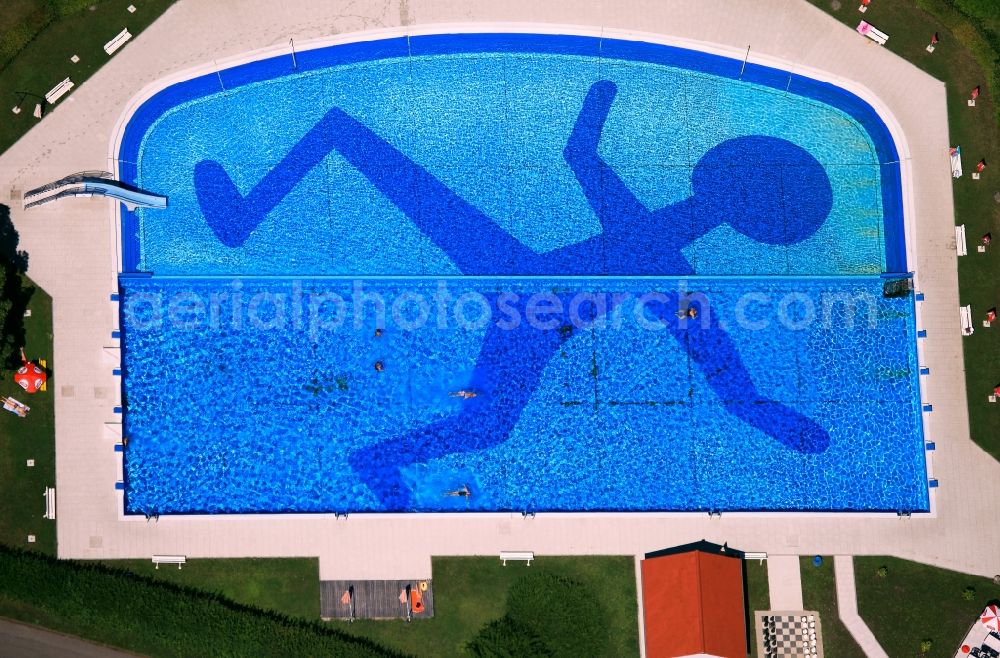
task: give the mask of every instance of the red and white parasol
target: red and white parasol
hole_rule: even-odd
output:
[[[1000,631],[1000,608],[996,605],[987,605],[981,616],[980,620],[982,624],[992,631]]]
[[[18,369],[14,376],[14,381],[30,394],[38,392],[46,381],[47,376],[44,370],[36,364],[27,360],[22,349],[21,353],[22,359],[22,367]]]

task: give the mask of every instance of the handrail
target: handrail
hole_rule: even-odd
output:
[[[71,174],[58,180],[33,189],[24,194],[22,198],[27,198],[68,185],[82,182],[87,178],[96,178],[107,179],[112,178],[112,173],[105,171],[95,171],[83,171]]]

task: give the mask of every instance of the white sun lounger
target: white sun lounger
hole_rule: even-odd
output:
[[[961,178],[963,172],[961,158],[961,152],[960,147],[957,146],[950,149],[950,161],[952,174],[953,178]]]
[[[965,224],[955,227],[956,243],[957,256],[963,256],[967,255],[967,245]]]
[[[889,37],[887,34],[879,30],[867,22],[865,21],[861,21],[856,29],[857,29],[858,33],[871,39],[880,45],[884,45]]]
[[[963,335],[971,335],[974,331],[972,319],[971,305],[960,307],[960,314],[961,318]]]

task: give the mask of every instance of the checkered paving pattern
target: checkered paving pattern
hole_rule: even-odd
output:
[[[761,646],[761,655],[767,658],[823,658],[821,639],[819,635],[819,619],[817,613],[807,611],[778,613],[770,611],[757,612],[758,630]]]

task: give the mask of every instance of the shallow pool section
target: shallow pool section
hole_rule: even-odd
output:
[[[912,297],[883,298],[883,283],[876,279],[789,279],[764,283],[738,279],[578,280],[454,279],[440,282],[405,280],[125,280],[128,349],[125,354],[127,511],[131,513],[186,513],[522,510],[927,510],[928,503],[917,393]],[[793,449],[753,425],[757,421],[734,408],[760,407],[765,424],[781,424],[783,406],[818,424],[829,442],[815,454]],[[496,305],[499,294],[552,296],[581,309],[576,323],[568,312],[537,316],[551,328],[529,328],[524,304]],[[672,300],[679,289],[703,311],[688,327],[656,326],[663,313],[650,293]],[[495,362],[483,357],[487,334],[517,313],[523,324],[507,331]],[[709,313],[737,346],[735,355],[700,341]],[[747,371],[750,385],[727,387],[711,380],[737,363]],[[395,324],[376,336],[378,298]],[[603,327],[591,311],[600,298],[611,306]],[[442,495],[464,485],[474,492],[470,499]],[[392,478],[399,486],[391,495],[375,495]],[[464,389],[478,394],[469,400],[448,395]],[[427,441],[447,445],[448,454],[439,454]],[[786,436],[799,430],[794,424],[780,429]],[[505,413],[515,414],[508,432]]]
[[[536,260],[559,259],[559,250],[589,240],[596,243],[586,266],[552,271],[561,274],[643,274],[603,252],[602,223],[563,150],[595,83],[610,83],[617,89],[597,148],[600,155],[646,209],[657,212],[661,233],[683,233],[684,270],[659,273],[715,275],[839,275],[905,271],[898,191],[898,157],[883,123],[867,104],[835,87],[784,72],[676,48],[591,38],[529,35],[444,35],[330,48],[304,53],[296,72],[280,57],[174,85],[147,102],[129,123],[119,165],[126,181],[170,197],[168,210],[126,213],[126,268],[166,275],[470,275],[432,233],[461,231],[454,218],[466,203],[527,249],[533,258],[508,259],[503,252],[480,251],[477,274],[538,274]],[[800,214],[784,201],[813,194],[797,159],[776,158],[744,171],[747,154],[741,150],[712,155],[719,144],[742,138],[788,140],[821,164],[832,190],[832,207],[820,230],[793,244],[764,245],[734,228],[731,215],[738,208],[762,221],[795,226]],[[350,151],[350,125],[328,120],[332,108],[348,116],[455,194],[455,199],[427,203],[435,193],[370,144]],[[221,212],[230,224],[250,223],[245,233],[222,249],[205,211]],[[620,203],[616,189],[599,191],[603,205]],[[413,199],[406,209],[378,181]],[[219,177],[198,169],[206,162],[219,163]],[[698,172],[712,185],[697,188]],[[232,180],[232,195],[217,179]],[[657,248],[654,239],[636,249]]]

